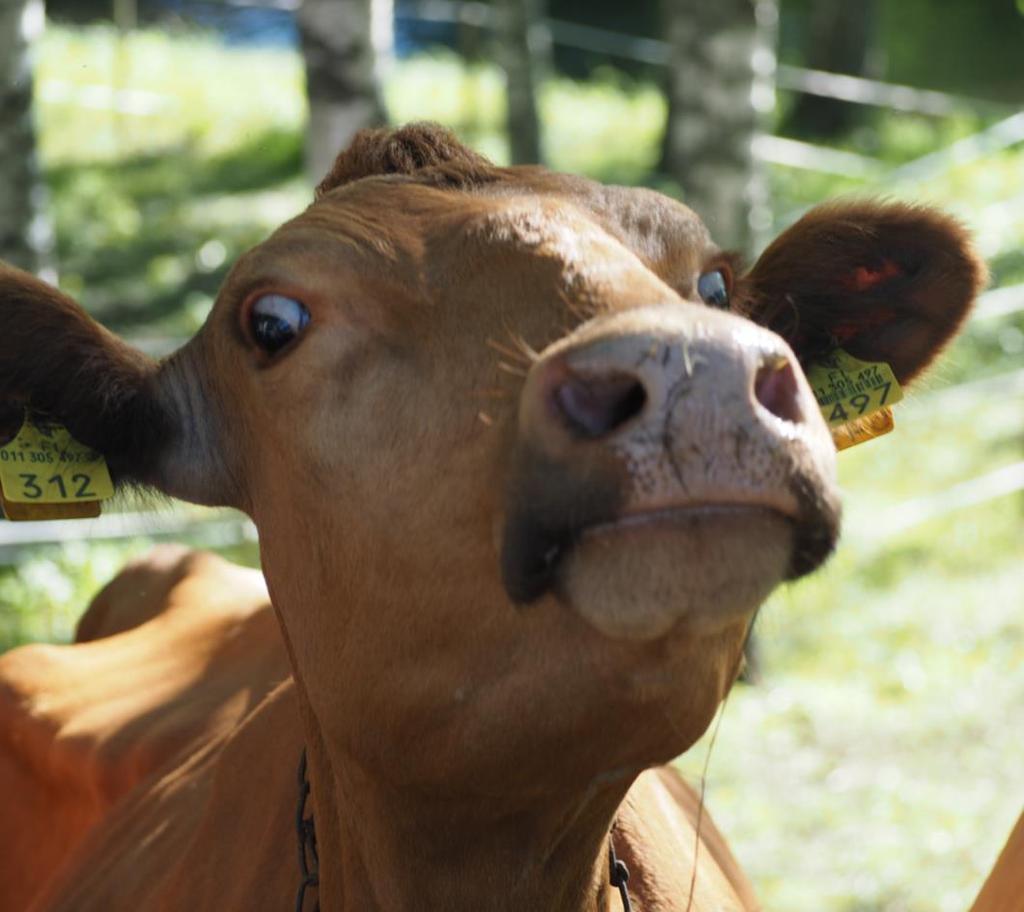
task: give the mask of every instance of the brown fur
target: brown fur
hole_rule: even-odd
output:
[[[190,752],[138,784],[78,847],[38,910],[252,908],[283,905],[295,883],[289,815],[293,763],[306,743],[321,856],[320,901],[324,909],[557,909],[562,912],[615,908],[606,873],[609,826],[621,819],[624,851],[636,865],[636,912],[682,912],[694,864],[692,795],[649,771],[695,743],[733,681],[753,610],[783,577],[817,567],[836,539],[832,444],[793,353],[772,327],[788,334],[804,358],[824,333],[844,338],[854,355],[891,359],[903,379],[919,371],[961,322],[981,273],[964,234],[945,218],[900,206],[844,204],[813,213],[771,247],[741,284],[732,314],[709,310],[697,299],[697,276],[723,259],[694,212],[652,191],[608,187],[538,169],[495,169],[436,127],[364,134],[339,159],[315,203],[234,267],[203,330],[181,353],[157,366],[124,350],[64,297],[19,273],[3,272],[0,303],[21,327],[17,344],[0,343],[0,373],[7,395],[53,414],[106,454],[120,475],[190,499],[233,504],[249,512],[260,531],[262,562],[294,680],[215,731],[187,712]],[[95,679],[105,693],[164,646],[151,632],[177,614],[108,606],[81,627],[100,661]],[[249,668],[244,637],[230,660],[215,655],[224,629],[201,635],[201,593],[185,612],[173,674],[220,699],[241,681],[264,694],[274,674]],[[751,890],[712,828],[703,837],[692,910],[756,907]],[[259,350],[248,326],[247,307],[268,291],[299,298],[312,314],[307,333],[274,358]],[[67,697],[81,678],[49,687],[26,670],[27,653],[0,677],[21,687],[4,729],[33,731],[42,751],[53,728],[35,696]],[[162,711],[141,722],[130,701],[114,727],[145,751],[160,743]],[[186,687],[138,691],[179,718]],[[641,388],[630,414],[588,389]],[[763,401],[753,391],[766,370],[782,372],[777,400]],[[91,703],[73,716],[88,750],[104,730],[87,725]],[[598,432],[567,420],[570,408],[596,408]],[[36,753],[21,772],[46,784]],[[132,642],[122,666],[105,651]],[[209,651],[200,670],[189,653],[200,644]],[[53,379],[58,366],[77,380],[71,388]],[[69,828],[64,849],[83,831]]]
[[[1024,908],[1024,814],[1022,814],[1010,835],[980,893],[971,907],[970,912],[1022,912]]]
[[[80,621],[76,646],[26,646],[0,657],[0,793],[20,796],[5,812],[0,871],[0,911],[20,912],[87,835],[127,794],[167,764],[235,727],[268,691],[290,674],[260,574],[234,567],[216,556],[164,545],[126,569],[99,594]]]
[[[443,185],[463,187],[495,180],[499,171],[488,160],[466,147],[447,129],[436,124],[410,124],[400,129],[370,128],[359,131],[348,148],[338,156],[331,170],[315,189],[318,198],[341,186],[366,177],[390,175],[412,175]]]

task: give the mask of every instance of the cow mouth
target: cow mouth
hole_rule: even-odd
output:
[[[702,520],[712,521],[719,517],[747,515],[775,512],[779,517],[792,521],[797,520],[792,511],[766,504],[723,502],[703,502],[677,505],[625,513],[614,520],[594,524],[581,530],[578,539],[582,541],[607,535],[624,534],[659,526],[667,527]]]
[[[836,544],[839,525],[839,508],[809,485],[794,484],[785,497],[731,497],[653,505],[641,508],[604,504],[570,511],[575,522],[552,523],[551,516],[526,510],[511,514],[506,523],[501,556],[503,579],[508,596],[517,604],[528,605],[551,593],[608,634],[647,637],[666,632],[680,617],[697,614],[729,615],[754,610],[777,583],[805,575],[824,563]]]

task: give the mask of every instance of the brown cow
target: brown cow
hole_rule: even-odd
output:
[[[497,169],[435,127],[361,134],[321,185],[314,205],[237,263],[200,335],[168,361],[154,364],[91,323],[72,301],[20,272],[0,271],[0,300],[8,316],[0,346],[0,390],[65,423],[77,438],[104,451],[115,477],[201,503],[232,505],[250,514],[260,531],[262,563],[294,675],[234,724],[138,784],[80,844],[32,907],[52,910],[284,908],[297,891],[294,766],[306,746],[320,860],[318,898],[323,909],[614,909],[608,847],[627,860],[635,910],[756,909],[752,892],[706,817],[698,834],[694,797],[668,771],[649,771],[685,750],[702,734],[735,676],[752,615],[774,585],[816,569],[834,546],[838,524],[832,445],[800,367],[839,343],[857,357],[888,362],[903,383],[921,371],[959,327],[984,275],[961,227],[934,211],[897,204],[852,203],[816,209],[780,237],[741,279],[692,211],[651,191],[603,186],[536,168]]]

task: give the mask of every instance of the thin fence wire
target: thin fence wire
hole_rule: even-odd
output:
[[[1019,313],[1024,309],[1024,283],[995,288],[980,296],[972,318],[972,322],[980,322],[1004,317]]]
[[[1013,110],[1011,106],[1001,102],[924,89],[813,69],[781,64],[776,68],[776,83],[779,88],[864,105],[886,107],[904,112],[943,116],[965,113],[999,116]],[[548,17],[544,22],[554,44],[653,66],[667,66],[673,58],[670,43],[659,39],[625,34],[593,26]],[[421,0],[398,5],[398,17],[441,24],[466,25],[483,29],[494,29],[498,11],[487,4],[454,0]]]
[[[869,534],[862,532],[858,537],[856,529],[853,536],[872,541],[872,546],[878,546],[908,532],[914,528],[959,511],[984,504],[1016,494],[1024,490],[1024,461],[1000,467],[977,477],[952,485],[941,493],[907,500],[872,516],[869,523]]]
[[[794,139],[767,134],[763,134],[755,138],[753,145],[754,156],[761,161],[771,164],[864,180],[881,180],[886,173],[888,167],[877,159],[848,151],[835,149]]]
[[[933,179],[955,167],[974,162],[1024,141],[1024,111],[1020,111],[990,126],[945,148],[921,157],[890,171],[886,178],[888,183],[919,183]]]
[[[898,166],[887,168],[880,163],[877,169],[869,167],[867,163],[875,160],[862,157],[845,175],[851,177],[868,177],[872,179],[872,189],[884,191],[912,185],[919,185],[936,179],[963,165],[971,164],[1024,142],[1024,111],[1019,111],[994,124],[943,148]],[[811,208],[811,203],[791,209],[778,220],[781,225],[791,224]],[[783,161],[778,163],[799,167],[808,167]],[[807,155],[806,162],[818,160]],[[810,147],[817,152],[818,147]]]
[[[906,401],[903,408],[919,413],[931,414],[946,413],[952,410],[967,410],[996,399],[1004,399],[1024,395],[1024,368],[1021,368],[925,392],[917,393]]]
[[[185,508],[170,507],[159,511],[138,511],[105,514],[92,520],[52,520],[23,523],[0,522],[0,566],[16,564],[24,555],[46,545],[60,545],[74,541],[94,542],[144,538],[162,539],[169,537],[186,540],[198,547],[221,548],[257,541],[256,527],[243,515],[229,511],[220,511],[210,516],[198,516]]]

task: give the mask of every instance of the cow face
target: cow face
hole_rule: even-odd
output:
[[[200,335],[164,365],[150,365],[86,321],[74,304],[17,273],[2,273],[0,296],[30,337],[2,346],[3,387],[62,420],[84,441],[104,450],[117,474],[199,502],[232,504],[251,514],[260,531],[263,564],[316,739],[399,782],[512,794],[544,780],[639,768],[678,754],[700,736],[734,677],[751,617],[774,585],[817,568],[835,544],[838,520],[831,441],[803,375],[802,364],[838,340],[858,356],[888,361],[905,381],[929,361],[961,321],[983,274],[958,226],[941,215],[912,207],[856,204],[817,210],[777,240],[744,278],[689,209],[650,191],[607,187],[537,169],[495,169],[434,127],[364,135],[341,157],[310,208],[239,260]],[[77,367],[79,383],[56,390],[39,364],[20,353],[39,349]]]

